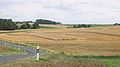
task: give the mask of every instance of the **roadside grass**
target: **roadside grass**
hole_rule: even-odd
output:
[[[101,62],[106,66],[104,67],[119,67],[120,65],[120,56],[74,56],[72,57],[78,60],[81,58],[83,59],[96,60],[100,61]]]
[[[38,61],[36,61],[36,57],[32,57],[30,58],[19,60],[12,62],[7,63],[5,64],[1,64],[0,66],[3,67],[63,67],[61,66],[66,67],[119,67],[120,65],[120,56],[70,56],[66,55],[63,53],[54,54],[50,53],[46,53],[46,54],[40,56],[40,60]]]
[[[0,55],[3,55],[1,56],[6,55],[17,54],[21,54],[26,53],[24,51],[16,49],[17,48],[11,48],[3,46],[0,46]]]

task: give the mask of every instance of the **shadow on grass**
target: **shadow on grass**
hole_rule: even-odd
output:
[[[38,60],[43,61],[49,61],[46,59],[41,58]]]
[[[36,60],[36,62],[46,62],[50,60],[48,60],[43,58],[39,58],[39,61]]]

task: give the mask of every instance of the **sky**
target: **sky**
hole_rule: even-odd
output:
[[[65,24],[82,24],[80,23],[89,24],[108,24],[118,22],[120,22],[120,0],[0,0],[0,18],[10,18],[14,20],[15,21],[28,21],[26,20],[35,21],[37,19],[46,19],[50,20],[57,21],[61,22]]]

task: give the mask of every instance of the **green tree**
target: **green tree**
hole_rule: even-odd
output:
[[[31,25],[28,23],[26,23],[27,29],[31,29]]]
[[[116,23],[113,25],[117,26],[120,26],[120,23]]]
[[[89,26],[86,24],[85,23],[83,27],[86,28]]]
[[[86,24],[82,24],[81,27],[84,27],[85,25]]]
[[[81,25],[79,23],[78,28],[81,28]]]
[[[39,28],[39,24],[40,23],[36,22],[34,23],[32,28],[34,29],[38,29]]]
[[[49,20],[42,19],[38,19],[34,22],[38,22],[40,24],[54,24],[54,25],[58,24],[62,24],[62,23]]]
[[[75,26],[74,24],[73,28],[77,28],[76,24]]]
[[[22,24],[20,28],[23,29],[28,29],[26,24],[23,24],[23,26]]]
[[[88,27],[90,28],[91,26],[89,23]]]
[[[0,30],[13,30],[17,29],[17,25],[11,20],[13,19],[0,19]]]

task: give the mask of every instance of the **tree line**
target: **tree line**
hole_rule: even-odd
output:
[[[39,23],[35,22],[34,24],[24,23],[18,28],[20,29],[36,29],[40,28]]]
[[[90,28],[92,26],[89,24],[77,24],[79,25],[74,25],[73,28]]]
[[[0,19],[0,30],[13,30],[17,29],[18,26],[11,20],[13,19]]]
[[[22,23],[24,24],[20,25],[20,27],[16,24],[18,23],[13,22],[12,19],[0,19],[0,30],[10,30],[23,29],[35,29],[39,28],[39,23],[38,22],[34,22],[33,24],[26,23]]]
[[[42,19],[38,19],[34,22],[36,22],[40,24],[54,24],[54,25],[58,24],[62,24],[62,23],[49,20]]]
[[[23,29],[35,29],[40,28],[39,24],[54,24],[54,25],[58,24],[62,24],[62,23],[49,20],[41,19],[37,19],[35,22],[31,21],[26,21],[20,22],[22,21],[18,22],[20,21],[16,22],[13,22],[12,19],[0,19],[0,30],[10,30]],[[20,25],[20,28],[18,24],[21,24],[23,25]],[[32,24],[31,25],[31,23],[32,23]]]
[[[113,25],[117,26],[120,26],[120,23],[116,23]]]

